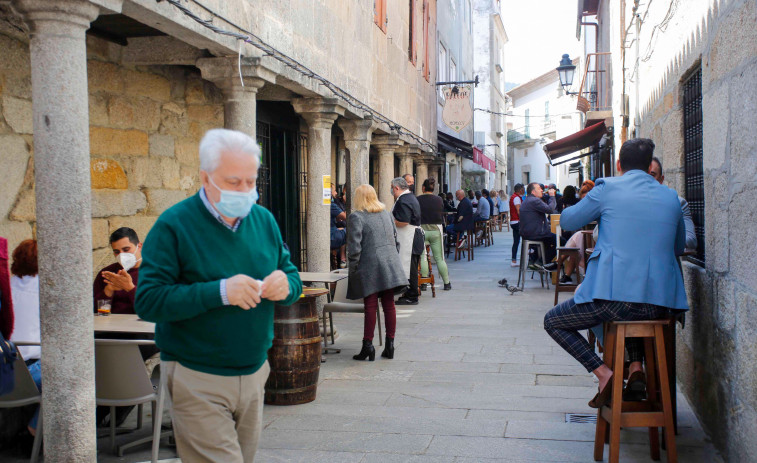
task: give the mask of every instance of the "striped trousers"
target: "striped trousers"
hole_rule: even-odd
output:
[[[572,297],[552,308],[544,317],[544,328],[551,337],[565,350],[585,367],[589,373],[600,367],[603,362],[579,331],[593,327],[607,321],[624,321],[653,320],[667,316],[671,313],[668,308],[646,303],[635,303],[615,301],[597,300],[586,303],[576,303]],[[625,344],[631,362],[643,360],[643,344],[640,338],[628,338]]]

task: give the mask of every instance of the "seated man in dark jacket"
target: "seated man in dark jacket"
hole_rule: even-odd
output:
[[[458,234],[463,233],[474,228],[473,211],[473,207],[470,201],[462,190],[457,190],[456,195],[459,202],[454,222],[448,225],[446,230],[449,237],[456,240],[459,247],[462,245],[462,238],[458,242],[457,239]]]
[[[556,235],[551,232],[550,222],[546,214],[556,213],[556,207],[555,190],[551,188],[548,192],[549,196],[548,204],[543,201],[543,191],[541,185],[535,182],[529,184],[527,188],[527,196],[524,200],[520,208],[520,234],[525,240],[540,241],[545,244],[545,252],[546,256],[541,256],[543,260],[544,268],[549,271],[556,270],[557,264],[551,261],[556,257]],[[561,238],[561,244],[564,244],[564,239]]]

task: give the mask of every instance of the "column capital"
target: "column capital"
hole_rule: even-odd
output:
[[[401,151],[397,154],[402,157],[419,157],[422,152],[420,145],[414,144],[408,144],[401,148]]]
[[[373,131],[376,129],[377,125],[371,115],[367,115],[362,119],[340,119],[337,123],[344,133],[344,138],[345,142],[356,141],[371,141]]]
[[[17,0],[14,4],[14,8],[24,15],[24,19],[30,27],[32,36],[46,26],[58,28],[64,27],[85,30],[89,29],[91,23],[99,16],[101,8],[116,13],[121,13],[122,0],[72,0],[64,2],[56,0]]]
[[[382,134],[380,135],[374,135],[372,138],[372,145],[376,147],[380,151],[387,151],[391,150],[392,152],[397,151],[405,143],[400,139],[399,135],[387,134]]]
[[[260,58],[242,58],[240,67],[238,56],[223,56],[225,57],[201,58],[196,61],[196,66],[200,69],[202,78],[212,82],[221,89],[227,98],[256,98],[257,91],[267,83],[274,83],[276,75],[261,65]]]
[[[298,98],[291,101],[294,110],[304,118],[311,128],[330,129],[338,116],[344,116],[345,108],[339,104],[338,100],[334,98]]]

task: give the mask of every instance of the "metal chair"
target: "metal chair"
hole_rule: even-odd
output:
[[[153,340],[133,340],[95,339],[95,366],[96,404],[110,407],[111,417],[115,417],[115,408],[119,406],[141,405],[148,402],[152,403],[153,432],[151,436],[133,441],[116,447],[115,440],[116,428],[114,419],[110,419],[110,437],[112,451],[122,457],[126,449],[152,441],[152,462],[157,462],[160,438],[172,435],[170,431],[160,434],[164,402],[165,375],[162,373],[157,392],[154,388],[139,350],[139,345],[155,345]]]
[[[348,279],[343,279],[337,282],[331,302],[326,303],[323,308],[324,342],[326,337],[326,313],[329,313],[329,318],[331,330],[331,344],[333,345],[335,341],[334,338],[333,313],[365,313],[365,307],[363,302],[356,302],[346,298],[348,282]],[[377,309],[377,322],[379,334],[379,346],[383,345],[382,335],[381,318],[379,311]],[[348,269],[339,269],[332,273],[348,273]]]
[[[30,462],[35,463],[38,459],[41,447],[43,427],[42,424],[42,412],[41,393],[34,381],[19,351],[14,365],[15,379],[15,383],[13,391],[8,394],[0,396],[0,408],[14,408],[21,407],[33,404],[40,404],[38,423],[34,439]],[[13,342],[18,346],[39,346],[40,342]]]

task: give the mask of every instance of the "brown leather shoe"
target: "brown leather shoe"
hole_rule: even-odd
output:
[[[611,376],[604,389],[598,392],[592,400],[588,403],[589,407],[598,409],[607,404],[611,400],[612,386],[613,376]]]

